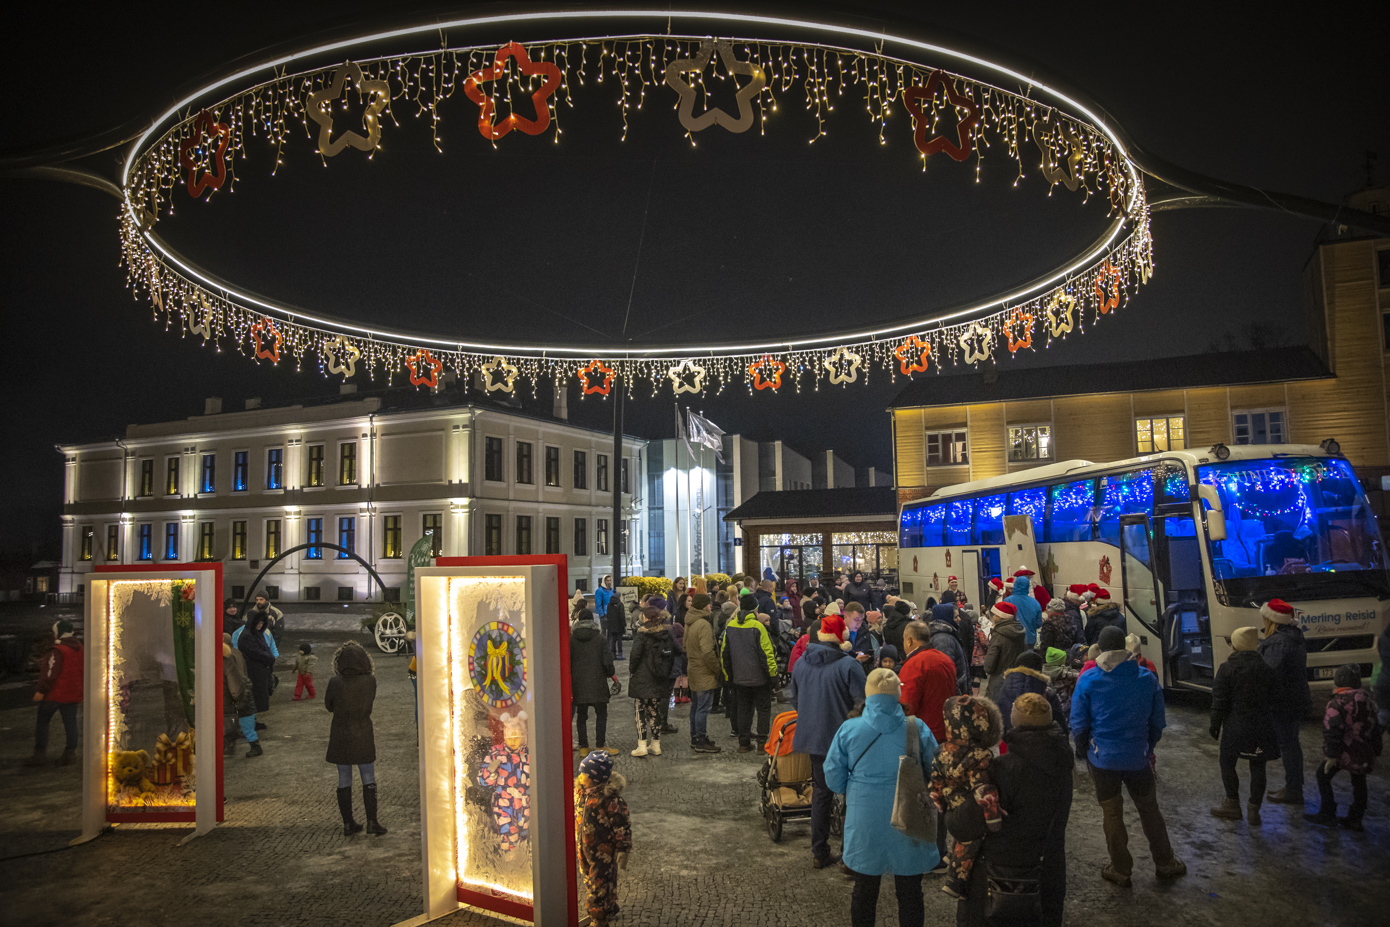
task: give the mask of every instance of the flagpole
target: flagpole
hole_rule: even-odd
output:
[[[674,451],[676,455],[676,478],[674,482],[674,496],[677,534],[674,545],[670,545],[675,557],[675,575],[682,575],[681,560],[682,545],[681,538],[681,510],[679,473],[681,465],[679,455],[682,437],[681,432],[682,424],[679,406],[678,402],[672,402],[675,413],[676,429],[674,445]]]

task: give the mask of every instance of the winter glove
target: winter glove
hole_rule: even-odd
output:
[[[1325,775],[1331,775],[1338,767],[1337,760],[1328,758],[1323,761],[1322,768]]]
[[[618,870],[626,871],[628,860],[628,852],[621,852],[616,855],[616,862]]]
[[[1221,729],[1221,725],[1218,723],[1213,723],[1210,728],[1210,733],[1213,739],[1220,741]]]
[[[612,695],[619,695],[621,692],[621,686],[615,674],[611,679],[610,691]]]
[[[991,833],[996,833],[1000,831],[1002,827],[1002,817],[1001,819],[987,820],[986,823],[987,830]]]

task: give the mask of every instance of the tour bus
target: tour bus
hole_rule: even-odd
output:
[[[921,605],[955,575],[970,601],[978,604],[990,576],[1007,577],[1020,565],[1033,567],[1050,593],[1061,596],[1071,583],[1095,584],[1108,589],[1167,687],[1210,689],[1215,671],[1231,652],[1230,635],[1241,626],[1264,628],[1259,606],[1277,597],[1297,608],[1308,643],[1308,679],[1318,688],[1329,689],[1336,667],[1353,662],[1369,677],[1376,657],[1376,639],[1390,616],[1390,572],[1376,519],[1351,467],[1332,440],[1322,446],[1260,445],[1163,452],[1112,463],[1073,460],[940,489],[930,497],[901,507],[899,566],[903,595]]]

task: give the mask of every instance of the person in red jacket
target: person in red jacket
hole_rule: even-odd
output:
[[[70,621],[61,620],[53,625],[54,642],[40,660],[40,674],[33,700],[39,704],[35,737],[35,753],[26,766],[46,766],[49,728],[53,715],[58,712],[62,716],[66,739],[65,748],[58,765],[69,765],[75,762],[78,742],[77,708],[83,699],[84,674],[82,644],[74,635],[74,626]]]
[[[931,634],[929,625],[925,621],[913,620],[904,627],[903,638],[906,654],[897,671],[902,685],[899,699],[907,713],[924,721],[940,744],[945,742],[946,732],[944,710],[946,702],[957,694],[957,674],[955,662],[950,656],[930,646]],[[930,873],[939,875],[946,871],[946,829],[944,815],[938,814],[936,839],[940,862]]]

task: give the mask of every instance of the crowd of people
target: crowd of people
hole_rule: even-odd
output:
[[[1026,569],[989,580],[985,603],[971,604],[956,578],[920,605],[860,573],[842,575],[832,584],[735,575],[728,584],[676,578],[669,595],[644,596],[626,659],[639,739],[633,757],[661,756],[661,735],[678,733],[665,714],[670,705],[690,700],[690,749],[698,754],[722,752],[710,737],[711,718],[722,714],[742,754],[769,738],[774,697],[797,710],[792,749],[809,757],[812,774],[810,852],[813,869],[836,866],[853,878],[851,924],[872,925],[883,875],[893,873],[900,924],[924,923],[923,875],[941,876],[940,889],[957,900],[959,924],[1061,924],[1067,890],[1066,833],[1072,807],[1074,762],[1084,762],[1101,814],[1108,859],[1098,875],[1115,886],[1131,887],[1135,869],[1123,813],[1126,792],[1138,813],[1157,881],[1176,881],[1188,872],[1171,845],[1157,790],[1158,747],[1166,724],[1162,684],[1118,605],[1100,585],[1071,585],[1054,596]],[[1263,802],[1303,805],[1305,780],[1297,724],[1311,706],[1306,647],[1294,608],[1275,598],[1261,609],[1263,628],[1243,627],[1232,634],[1233,653],[1216,674],[1210,732],[1220,743],[1220,778],[1226,797],[1210,814],[1260,827]],[[1359,831],[1366,806],[1366,777],[1378,756],[1387,715],[1363,687],[1358,665],[1340,668],[1324,718],[1323,758],[1316,772],[1321,804],[1304,816],[1310,823]],[[574,599],[570,656],[581,753],[604,778],[593,794],[616,795],[606,784],[612,762],[600,719],[595,750],[589,748],[585,720],[589,707],[603,720],[610,696],[620,692],[613,661],[620,658],[627,613],[606,576],[590,610],[582,594]],[[896,828],[895,790],[903,790],[902,765],[916,754],[936,821],[933,838]],[[610,917],[618,869],[607,859],[589,877],[596,925]],[[1344,769],[1351,777],[1353,798],[1346,815],[1338,816],[1332,781]],[[837,856],[830,841],[836,794],[845,797],[843,852]],[[1283,759],[1283,786],[1267,792],[1266,763]],[[1242,809],[1237,770],[1245,760],[1252,780]],[[1375,693],[1390,706],[1390,681],[1381,676]],[[1382,657],[1390,656],[1389,629],[1379,641]]]

